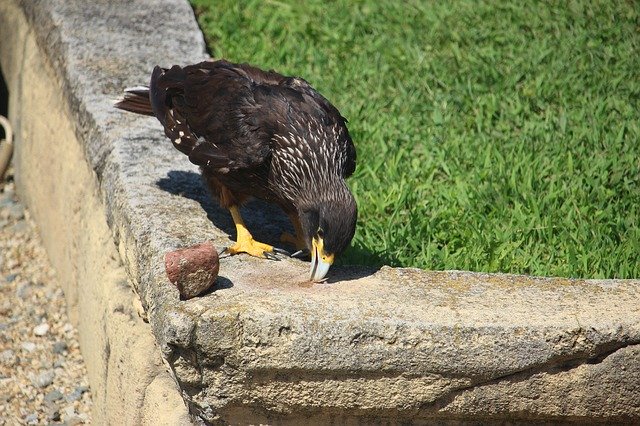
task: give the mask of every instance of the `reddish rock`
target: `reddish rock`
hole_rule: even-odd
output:
[[[209,242],[208,242],[169,252],[165,256],[165,267],[168,278],[178,289],[182,299],[190,299],[202,293],[212,287],[216,280],[219,270],[219,260],[218,253],[213,245]]]

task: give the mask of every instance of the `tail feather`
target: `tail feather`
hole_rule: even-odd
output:
[[[126,88],[123,99],[117,101],[114,105],[114,107],[127,111],[139,114],[151,116],[155,115],[152,108],[149,96],[149,88],[144,86],[136,86],[138,87]]]

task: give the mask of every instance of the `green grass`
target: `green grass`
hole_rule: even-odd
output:
[[[349,120],[349,128],[358,150],[358,167],[350,183],[359,204],[358,227],[352,248],[343,256],[343,263],[380,264],[426,268],[509,272],[551,276],[625,278],[640,276],[640,7],[634,1],[514,2],[490,1],[441,2],[437,1],[268,1],[192,0],[213,55],[304,77],[336,105]]]

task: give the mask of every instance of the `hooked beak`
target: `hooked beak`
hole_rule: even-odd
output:
[[[317,237],[312,239],[311,262],[311,273],[310,280],[317,282],[323,280],[334,260],[334,254],[325,254],[323,247],[323,240]]]

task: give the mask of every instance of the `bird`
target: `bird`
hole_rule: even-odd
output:
[[[273,70],[266,71],[252,65],[217,59],[184,66],[174,65],[170,68],[154,67],[149,85],[125,89],[123,97],[114,107],[130,112],[156,117],[175,148],[186,155],[191,162],[200,167],[201,173],[212,195],[230,212],[236,228],[236,242],[225,250],[231,255],[245,253],[257,257],[277,260],[289,252],[255,240],[245,224],[240,212],[240,206],[253,197],[277,205],[290,217],[296,236],[284,232],[280,241],[296,246],[296,254],[307,253],[311,258],[310,281],[323,281],[336,257],[348,247],[355,233],[357,218],[357,203],[346,182],[356,169],[356,149],[347,129],[347,121],[332,104],[303,78],[283,75]]]

